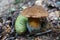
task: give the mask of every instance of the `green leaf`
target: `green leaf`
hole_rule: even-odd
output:
[[[15,0],[15,3],[14,4],[22,3],[26,0]]]

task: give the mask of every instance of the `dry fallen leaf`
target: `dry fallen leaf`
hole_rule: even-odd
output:
[[[7,28],[5,25],[4,30],[2,33],[2,35],[6,35],[7,32],[7,34],[10,33],[11,29],[9,25],[7,25]]]

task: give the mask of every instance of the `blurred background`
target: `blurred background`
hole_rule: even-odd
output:
[[[0,0],[0,38],[1,40],[60,40],[60,0]],[[15,33],[15,31],[14,31],[14,22],[15,22],[17,16],[25,9],[29,7],[31,7],[35,5],[37,5],[37,6],[42,6],[49,13],[48,20],[51,24],[50,26],[52,26],[53,29],[54,29],[52,33],[51,30],[47,30],[46,32],[43,33],[41,33],[41,35],[39,36],[34,37],[32,36],[30,37],[30,36],[28,37],[28,34],[27,37],[22,37],[22,36],[20,36]],[[54,29],[54,28],[57,28],[57,29]],[[42,35],[42,34],[45,34],[45,35]],[[58,27],[56,27],[57,25]],[[2,21],[2,20],[4,20]],[[5,31],[6,30],[6,31]],[[48,33],[49,32],[49,33]],[[45,34],[46,33],[46,34]]]

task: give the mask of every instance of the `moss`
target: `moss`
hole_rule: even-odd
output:
[[[15,29],[18,34],[21,34],[25,32],[27,28],[26,25],[28,18],[24,17],[26,16],[19,15],[16,20],[15,25]]]

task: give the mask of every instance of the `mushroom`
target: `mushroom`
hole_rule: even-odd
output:
[[[33,29],[40,29],[41,28],[41,25],[42,27],[46,25],[42,24],[45,23],[46,24],[46,18],[48,17],[48,12],[46,10],[44,10],[44,8],[41,6],[34,5],[34,6],[25,9],[25,10],[22,11],[22,15],[28,18],[28,24],[31,26],[28,26],[28,30],[31,32],[31,30],[33,30]],[[43,26],[42,26],[43,25]]]

